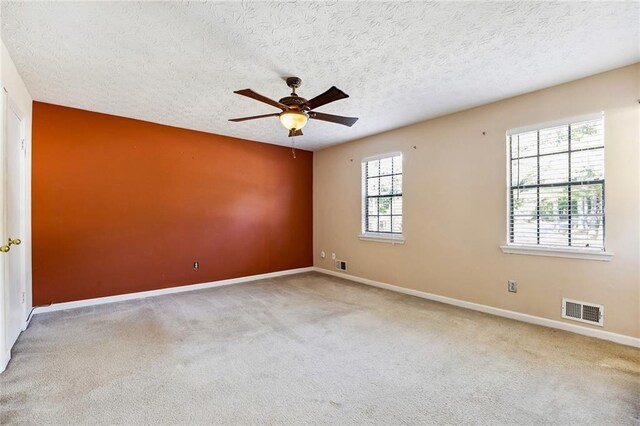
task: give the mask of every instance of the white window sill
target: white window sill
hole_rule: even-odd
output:
[[[604,261],[610,261],[615,253],[607,252],[597,249],[562,248],[554,247],[539,247],[512,245],[502,245],[500,247],[503,253],[542,256],[558,257]]]
[[[358,235],[359,240],[367,241],[387,243],[394,245],[399,244],[405,244],[404,236],[396,234],[394,235],[386,234],[366,233]]]

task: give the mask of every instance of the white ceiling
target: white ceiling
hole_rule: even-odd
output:
[[[640,61],[640,3],[570,2],[551,3],[535,2],[210,2],[206,3],[144,2],[13,3],[2,1],[2,38],[35,100],[282,145],[291,144],[276,118],[237,123],[226,121],[230,118],[276,112],[275,108],[231,93],[247,87],[276,100],[290,93],[282,78],[295,75],[304,81],[298,93],[309,99],[335,84],[352,97],[318,109],[323,112],[361,117],[352,128],[312,120],[296,140],[297,147],[314,150],[467,108],[527,92]]]

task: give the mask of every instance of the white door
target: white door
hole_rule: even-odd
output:
[[[25,324],[26,316],[25,289],[25,262],[24,247],[19,240],[22,238],[24,227],[24,169],[25,163],[24,138],[22,116],[9,98],[8,106],[6,110],[7,129],[5,194],[6,218],[6,234],[11,241],[2,241],[2,245],[9,245],[11,250],[3,255],[6,263],[7,273],[7,287],[5,291],[6,309],[6,348],[12,348]]]

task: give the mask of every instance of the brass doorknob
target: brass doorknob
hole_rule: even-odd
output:
[[[14,245],[19,245],[21,244],[21,240],[19,239],[13,239],[9,238],[8,240],[8,244],[9,246]]]
[[[10,247],[8,246],[0,246],[0,252],[5,253],[9,252],[10,251]]]

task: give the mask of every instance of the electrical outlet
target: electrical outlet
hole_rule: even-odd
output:
[[[336,260],[336,254],[334,253],[332,253],[332,260]]]
[[[513,280],[508,280],[508,291],[513,293],[517,293],[517,281]]]
[[[197,271],[199,268],[199,263],[198,261],[194,261],[193,266],[194,271]]]
[[[320,257],[323,259],[325,259],[326,255],[325,251],[321,251],[320,253]]]

